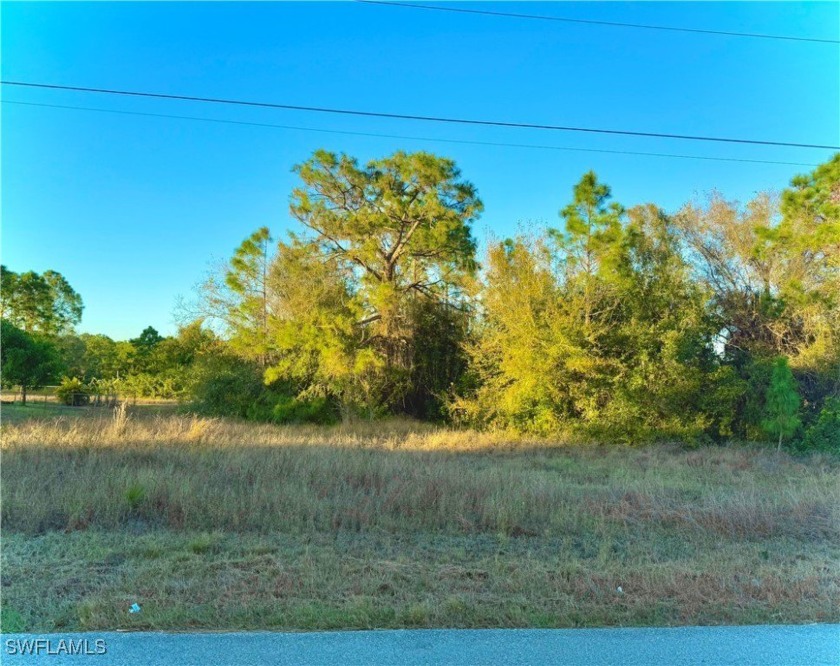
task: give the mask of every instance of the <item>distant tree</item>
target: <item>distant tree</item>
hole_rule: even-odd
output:
[[[173,338],[161,338],[156,344],[154,335],[140,336],[134,339],[137,345],[127,341],[115,341],[106,335],[84,333],[79,335],[70,334],[61,336],[55,340],[67,375],[71,377],[77,377],[86,382],[93,380],[111,380],[144,370],[142,366],[145,362],[146,370],[173,365],[174,361],[170,362],[169,357],[179,353],[171,348],[178,345]]]
[[[150,351],[164,339],[154,327],[148,325],[137,338],[131,339],[129,341],[136,349],[141,350]]]
[[[118,348],[119,344],[106,335],[100,334],[84,334],[79,337],[85,342],[84,365],[81,375],[87,381],[96,378],[108,380],[116,378],[122,369],[124,374],[128,370],[120,367]]]
[[[82,300],[60,273],[49,270],[41,274],[31,271],[20,274],[10,271],[4,265],[0,270],[0,314],[14,325],[29,333],[38,333],[51,336],[69,332],[81,319],[83,308]]]
[[[778,448],[781,449],[783,438],[793,435],[801,424],[798,415],[800,400],[796,387],[796,383],[786,358],[780,356],[774,363],[770,384],[765,399],[765,417],[762,424],[766,432],[771,435],[778,436]]]
[[[4,385],[19,385],[21,389],[22,404],[26,405],[27,391],[43,386],[57,377],[60,365],[56,348],[50,341],[36,335],[31,335],[6,321],[0,321],[0,371],[2,371],[2,381]]]
[[[438,390],[447,380],[428,376],[433,366],[441,371],[440,360],[420,358],[424,354],[437,355],[441,350],[418,339],[435,328],[429,317],[440,315],[443,329],[466,332],[466,311],[470,308],[465,289],[476,273],[475,245],[470,226],[483,208],[473,186],[463,180],[453,161],[425,153],[398,153],[362,166],[349,156],[320,151],[295,168],[303,183],[291,193],[291,214],[305,229],[274,246],[267,228],[258,229],[239,246],[230,262],[217,270],[200,286],[197,306],[184,306],[183,320],[205,317],[224,336],[232,352],[263,367],[266,382],[292,386],[308,399],[329,398],[352,410],[423,411],[430,402],[419,394]],[[422,378],[420,392],[412,390],[412,375]],[[460,316],[463,325],[448,326]]]
[[[211,348],[218,342],[214,332],[204,327],[202,319],[179,327],[177,336],[166,337],[155,346],[153,366],[157,371],[169,371],[176,372],[188,368],[196,359],[200,355]]]
[[[67,280],[59,273],[48,269],[42,274],[42,278],[46,281],[49,286],[52,298],[51,310],[52,314],[51,320],[52,326],[52,331],[44,329],[44,333],[52,332],[57,334],[71,329],[80,322],[84,308],[81,296],[72,288]]]
[[[115,354],[115,377],[120,378],[124,377],[138,370],[136,361],[137,355],[137,350],[133,344],[128,341],[123,340],[115,342],[114,350]]]
[[[164,339],[154,327],[148,325],[137,338],[128,340],[134,349],[134,369],[138,371],[145,372],[152,370],[153,356],[155,349]]]
[[[87,373],[86,352],[86,344],[84,338],[80,336],[72,333],[59,336],[53,340],[54,342],[63,366],[63,372],[70,377],[78,377],[85,381],[89,380],[94,375]]]

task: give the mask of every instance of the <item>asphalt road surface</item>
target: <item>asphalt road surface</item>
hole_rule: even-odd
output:
[[[840,666],[840,625],[778,626],[523,630],[406,630],[299,633],[254,632],[248,633],[196,633],[116,632],[63,634],[4,634],[1,664],[41,664],[52,666],[85,664],[93,666],[130,665],[170,666],[201,665],[225,665],[246,666],[267,664],[337,666],[374,665],[413,666],[417,665],[492,666],[541,665],[598,666],[615,664],[624,666],[703,665],[774,666]],[[70,650],[83,652],[70,655]]]

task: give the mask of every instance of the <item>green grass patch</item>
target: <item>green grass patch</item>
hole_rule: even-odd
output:
[[[624,559],[609,562],[582,554],[569,540],[528,537],[512,541],[496,537],[348,534],[299,536],[216,535],[216,548],[196,552],[196,543],[206,543],[207,536],[157,531],[140,535],[92,531],[38,536],[8,535],[3,548],[4,626],[37,632],[124,629],[304,629],[308,630],[422,627],[570,627],[837,621],[837,579],[828,566],[836,551],[822,546],[805,555],[795,542],[775,541],[769,562],[753,544],[690,543],[691,555],[653,564],[646,556],[647,537],[631,538]],[[131,615],[127,609],[136,601],[142,612]]]

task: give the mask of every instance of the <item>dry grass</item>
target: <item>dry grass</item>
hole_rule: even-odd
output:
[[[840,578],[834,564],[840,551],[838,460],[828,457],[794,458],[771,451],[736,446],[691,450],[667,445],[642,449],[582,446],[520,438],[509,434],[454,431],[399,421],[323,428],[266,426],[179,416],[144,416],[140,409],[121,416],[19,420],[2,425],[3,613],[28,629],[152,627],[301,628],[393,626],[556,626],[837,620]],[[129,616],[124,609],[135,600],[147,606],[142,616]]]

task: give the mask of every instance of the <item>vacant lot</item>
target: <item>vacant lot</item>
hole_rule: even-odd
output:
[[[640,448],[588,447],[492,434],[440,430],[401,421],[326,428],[262,426],[155,413],[138,408],[125,419],[113,419],[108,411],[77,410],[46,419],[16,415],[2,425],[3,629],[50,630],[136,628],[293,628],[578,626],[840,621],[840,522],[840,463],[832,457],[792,458],[774,451],[736,446],[688,450],[673,446]],[[134,601],[142,605],[141,613],[127,613]]]

